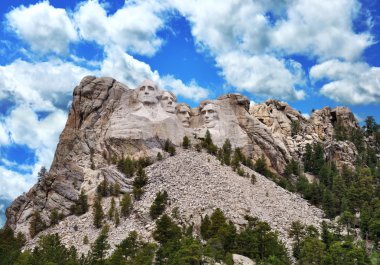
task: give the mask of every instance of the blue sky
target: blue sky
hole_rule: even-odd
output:
[[[27,190],[35,183],[37,174],[41,166],[50,166],[59,135],[65,125],[73,88],[86,75],[111,76],[133,88],[144,79],[149,78],[156,80],[162,88],[173,91],[179,100],[196,107],[202,99],[217,97],[227,92],[240,92],[257,103],[273,98],[287,101],[306,116],[310,115],[311,110],[328,106],[348,105],[360,120],[371,114],[380,123],[380,2],[371,0],[286,0],[234,0],[224,1],[198,0],[184,1],[180,0],[106,1],[34,1],[2,0],[0,4],[1,21],[0,40],[0,217],[8,202]]]

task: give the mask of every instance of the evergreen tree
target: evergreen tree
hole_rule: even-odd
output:
[[[168,197],[168,195],[166,191],[161,192],[161,191],[156,194],[156,197],[150,208],[150,215],[152,219],[155,219],[163,213],[165,209],[167,203]]]
[[[298,259],[300,256],[301,242],[303,239],[306,233],[305,232],[305,226],[299,221],[294,221],[293,223],[292,221],[291,227],[288,233],[289,237],[293,238],[294,242],[293,247],[293,256]]]
[[[127,217],[129,216],[131,212],[133,207],[132,200],[132,199],[129,193],[125,193],[123,196],[122,200],[120,202],[120,212],[123,217]]]
[[[161,243],[162,244],[168,243],[170,241],[178,241],[181,237],[181,231],[180,227],[177,226],[167,214],[164,214],[161,218],[156,221],[156,229],[153,234],[154,239]]]
[[[210,237],[210,230],[211,222],[207,214],[201,221],[200,231],[201,235],[204,240],[208,240]]]
[[[53,209],[50,215],[50,223],[52,226],[58,224],[59,222],[59,214],[57,209]]]
[[[16,237],[13,230],[9,227],[5,227],[1,229],[0,230],[0,264],[3,265],[14,265],[21,253],[21,249],[25,243],[25,237],[21,234],[20,234]]]
[[[184,136],[183,139],[182,145],[184,149],[188,149],[190,146],[190,141],[188,137],[186,136]]]
[[[30,221],[29,231],[30,235],[32,238],[40,232],[44,230],[46,227],[45,223],[43,221],[39,212],[37,211],[35,211],[32,216],[31,223]]]
[[[163,158],[161,152],[158,152],[157,157],[157,161],[161,161]]]
[[[114,217],[115,223],[115,227],[118,227],[120,223],[120,217],[118,209],[115,209],[115,213]]]
[[[101,200],[101,196],[100,198],[99,196],[95,198],[95,201],[93,207],[93,223],[96,228],[98,228],[102,227],[104,216],[103,207],[102,209]]]
[[[223,156],[223,160],[224,164],[228,165],[229,167],[231,160],[232,147],[229,139],[226,139],[224,143],[222,148]]]
[[[106,256],[110,246],[107,240],[108,240],[108,234],[109,228],[106,224],[102,229],[98,237],[93,244],[92,243],[91,250],[89,256],[90,256],[91,264],[97,265],[101,265],[106,264]]]
[[[111,204],[110,208],[108,212],[108,219],[110,220],[114,219],[115,213],[115,201],[113,197],[111,200]]]
[[[312,146],[308,143],[307,145],[306,143],[306,149],[304,159],[304,168],[306,172],[312,172],[313,170],[313,150]]]

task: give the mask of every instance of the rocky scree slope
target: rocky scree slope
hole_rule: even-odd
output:
[[[307,143],[321,142],[338,165],[347,164],[351,166],[357,153],[355,146],[349,141],[335,141],[333,137],[334,125],[339,122],[350,128],[358,128],[358,124],[352,113],[346,108],[316,110],[308,121],[283,101],[270,100],[264,103],[251,106],[247,98],[238,94],[230,94],[222,96],[215,100],[201,102],[200,106],[192,109],[184,104],[176,104],[174,95],[168,96],[168,91],[162,91],[152,81],[146,81],[135,89],[131,89],[112,78],[98,78],[87,75],[73,91],[73,101],[66,125],[61,135],[50,170],[39,179],[38,183],[27,193],[17,198],[7,210],[7,225],[19,232],[29,235],[29,225],[34,212],[39,212],[44,223],[49,227],[51,211],[56,210],[66,217],[62,223],[85,219],[90,227],[90,212],[80,217],[71,216],[70,207],[77,201],[81,190],[87,194],[91,205],[100,182],[105,179],[112,183],[119,183],[122,193],[131,191],[132,181],[119,172],[110,162],[128,156],[136,158],[149,157],[153,160],[163,148],[166,138],[178,147],[184,136],[188,136],[193,143],[199,142],[209,130],[215,143],[220,147],[226,139],[230,139],[233,148],[239,147],[253,162],[264,155],[272,170],[281,174],[289,160],[302,158]],[[184,189],[178,195],[193,203],[203,196],[208,206],[190,205],[186,211],[205,208],[203,210],[194,210],[192,219],[200,218],[198,211],[206,212],[217,206],[212,204],[215,198],[222,198],[220,207],[239,225],[242,221],[240,212],[249,212],[269,222],[283,234],[292,217],[297,217],[297,209],[301,221],[321,217],[321,212],[310,206],[300,198],[283,190],[271,182],[267,182],[274,187],[267,195],[266,187],[260,187],[260,183],[268,181],[259,176],[256,189],[247,184],[250,180],[238,178],[242,187],[237,187],[235,182],[224,182],[224,175],[214,173],[219,171],[228,172],[228,168],[221,167],[217,162],[215,168],[207,169],[210,165],[196,158],[201,154],[193,153],[194,158],[187,158],[188,162],[194,169],[188,167],[177,182],[154,183],[158,187],[165,187],[175,204],[173,192],[176,187]],[[143,200],[135,205],[136,211],[145,209],[149,206],[155,193],[148,190]],[[285,204],[282,197],[276,197],[275,190],[281,191],[290,198],[297,198],[303,206],[291,201]],[[198,181],[190,181],[194,176],[188,174],[202,166],[209,174],[198,172],[202,176]],[[213,181],[214,188],[205,190],[202,185],[196,186],[199,181],[209,182]],[[165,176],[155,175],[151,172],[151,181],[158,179],[166,180]],[[139,218],[132,222],[137,224],[146,217]],[[159,167],[167,162],[161,162],[151,167]],[[296,130],[291,130],[295,123],[299,124]],[[215,192],[214,196],[207,196],[211,192]],[[233,207],[245,203],[244,207]],[[166,161],[179,158],[182,154]],[[194,190],[187,195],[187,189]],[[237,175],[231,171],[232,177]]]
[[[127,219],[122,219],[120,225],[116,227],[110,222],[109,242],[113,248],[133,230],[138,231],[141,236],[147,240],[152,240],[151,233],[155,227],[155,221],[150,218],[149,211],[157,192],[167,190],[169,197],[169,203],[165,212],[173,217],[178,224],[189,226],[194,223],[194,232],[199,235],[201,218],[212,213],[216,208],[220,208],[225,214],[227,218],[234,222],[238,227],[243,227],[246,223],[244,216],[249,215],[269,223],[274,230],[279,232],[280,238],[290,249],[291,242],[287,236],[287,232],[292,222],[298,220],[307,225],[319,226],[322,220],[323,212],[310,204],[298,195],[285,190],[263,176],[247,168],[244,169],[250,174],[256,174],[256,183],[252,184],[250,178],[240,176],[229,167],[221,165],[215,157],[208,154],[191,150],[182,150],[174,156],[158,162],[145,169],[149,179],[141,200],[134,202],[132,214]],[[99,232],[93,225],[92,210],[81,216],[69,216],[57,225],[47,229],[29,242],[28,247],[34,246],[40,236],[49,233],[58,233],[65,244],[75,246],[82,252],[87,252],[89,245],[83,246],[83,239],[86,235],[91,243],[95,240]],[[103,199],[103,209],[106,214],[110,206],[110,198]],[[116,201],[116,206],[121,198],[120,196]]]

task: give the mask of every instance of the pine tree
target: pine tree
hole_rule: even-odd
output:
[[[108,212],[108,219],[110,220],[114,219],[115,211],[115,201],[113,197],[111,200],[111,204],[110,208]]]
[[[304,158],[304,168],[306,172],[312,172],[313,170],[313,151],[312,147],[309,143],[307,144],[306,145],[306,150]]]
[[[100,198],[99,196],[95,198],[95,201],[93,207],[93,223],[96,228],[98,228],[102,227],[104,216],[104,214],[101,203],[101,196]]]
[[[133,207],[132,203],[132,199],[129,193],[125,193],[120,203],[121,209],[120,207],[120,212],[123,217],[128,217],[131,212]]]
[[[115,223],[115,227],[118,227],[120,223],[120,218],[118,209],[115,209],[115,213],[114,217]]]
[[[231,159],[232,147],[230,142],[229,139],[226,139],[224,143],[222,148],[223,154],[223,160],[224,164],[228,165],[229,166],[231,162]]]
[[[55,225],[58,224],[59,220],[59,214],[57,209],[53,209],[50,215],[50,223],[51,225]]]
[[[184,136],[183,139],[182,145],[184,149],[188,149],[190,146],[190,141],[188,137],[186,136]]]
[[[37,211],[35,211],[32,216],[29,229],[30,235],[32,238],[40,232],[44,230],[46,226],[41,217],[40,213]]]
[[[106,224],[106,226],[104,226],[95,242],[92,244],[90,253],[91,259],[91,264],[105,264],[105,259],[110,246],[107,240],[108,238],[108,234],[109,228]]]
[[[168,195],[166,191],[161,192],[161,191],[156,194],[156,197],[150,208],[150,215],[152,219],[155,219],[164,212],[168,198]]]
[[[291,227],[288,233],[289,237],[293,238],[294,242],[293,247],[293,256],[298,259],[300,255],[301,242],[303,239],[305,235],[305,226],[299,221],[294,221],[293,223],[292,221]]]
[[[163,158],[161,152],[158,152],[157,157],[157,161],[161,161]]]

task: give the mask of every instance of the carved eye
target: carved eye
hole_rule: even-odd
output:
[[[148,89],[152,91],[156,90],[151,86],[148,86]]]
[[[210,109],[209,111],[208,109],[208,113],[212,113],[211,114],[215,112],[215,111]]]
[[[161,99],[163,100],[168,100],[168,97],[166,96]]]
[[[140,91],[144,91],[145,89],[145,87],[140,87]]]
[[[206,111],[202,111],[201,114],[204,115],[206,114]]]

